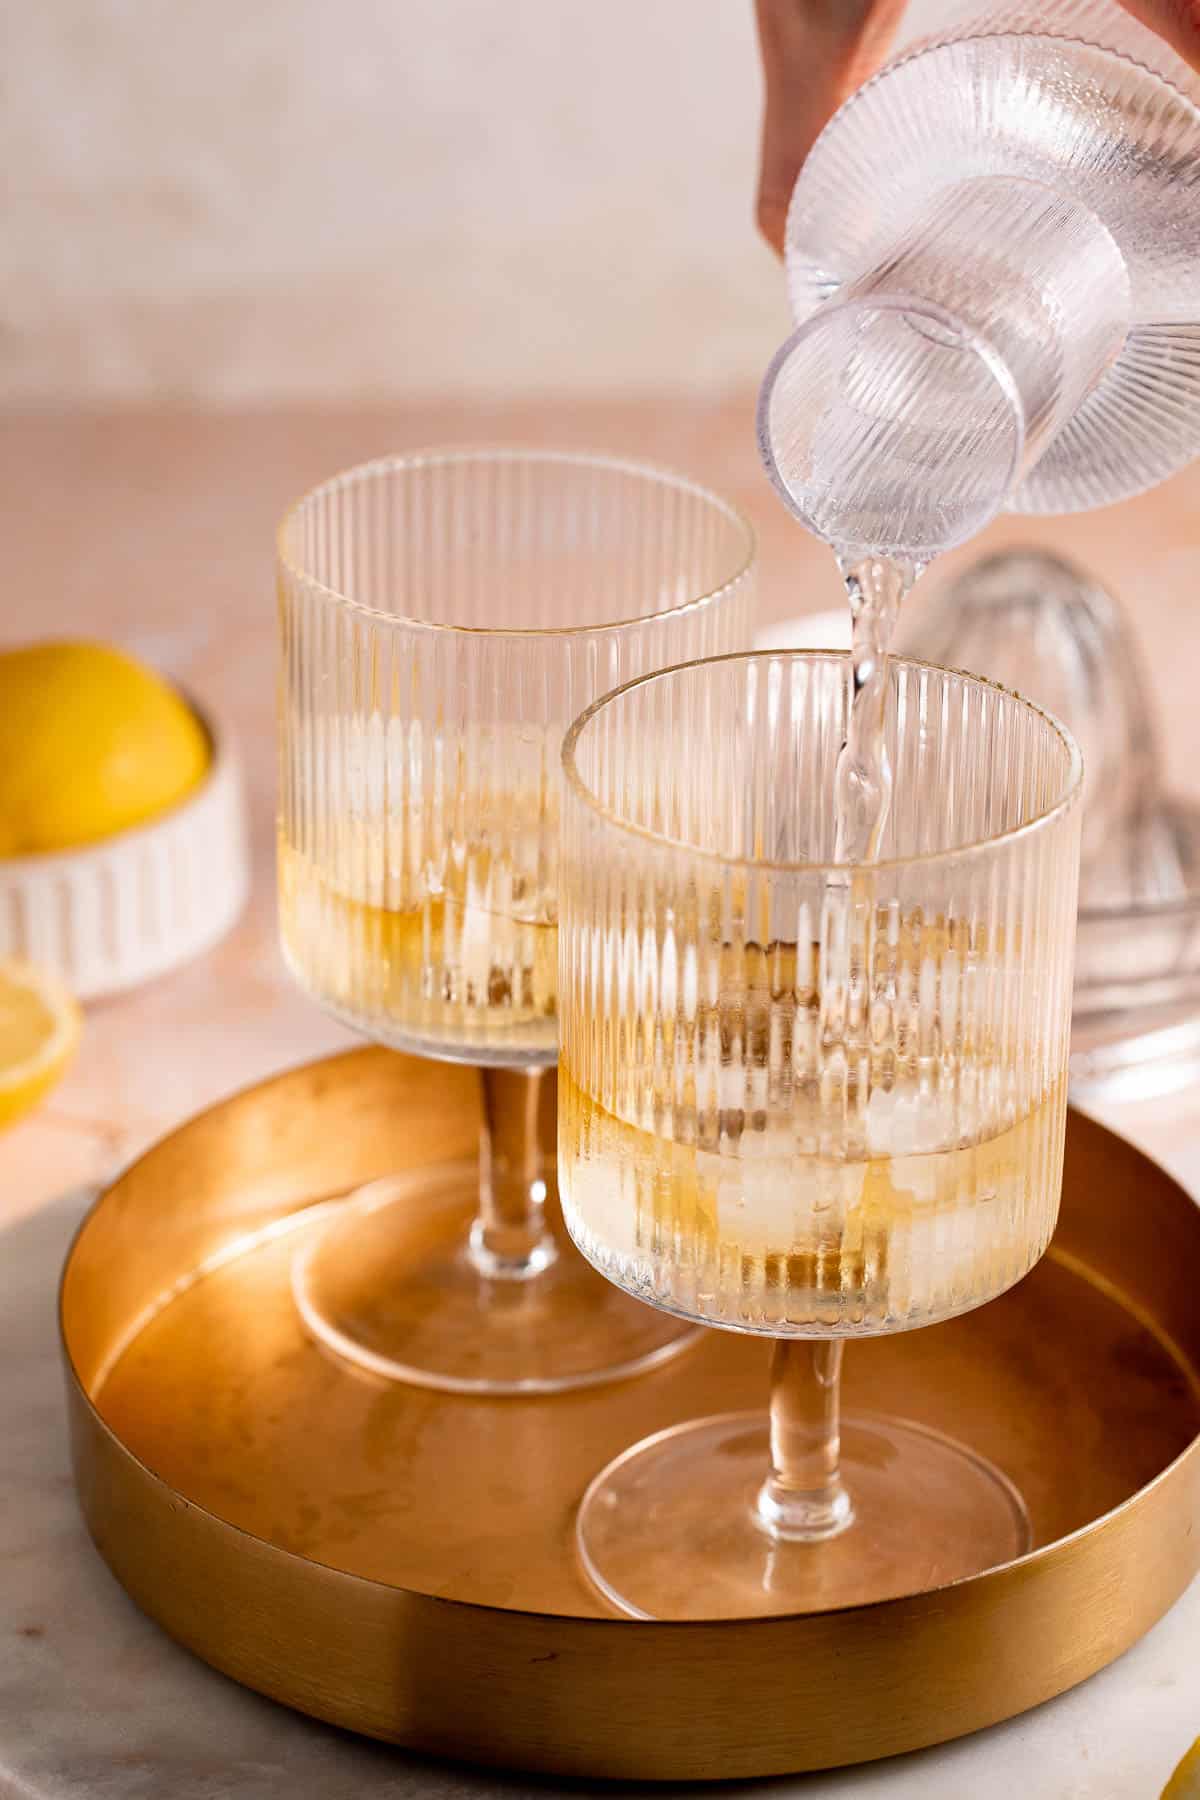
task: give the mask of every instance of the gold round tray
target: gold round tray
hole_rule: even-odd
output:
[[[1125,1650],[1172,1604],[1200,1565],[1200,1208],[1141,1153],[1084,1117],[1071,1115],[1061,1223],[1045,1261],[1004,1298],[948,1325],[849,1347],[846,1404],[911,1416],[970,1442],[1008,1473],[1026,1496],[1037,1548],[1018,1562],[949,1587],[838,1612],[717,1623],[647,1624],[603,1616],[572,1560],[572,1513],[593,1472],[633,1439],[687,1417],[764,1402],[765,1347],[715,1331],[658,1373],[549,1399],[479,1401],[372,1382],[327,1359],[304,1335],[292,1305],[288,1265],[304,1231],[351,1187],[390,1170],[474,1154],[478,1093],[474,1074],[369,1048],[302,1068],[250,1091],[185,1125],[126,1172],[90,1212],[67,1259],[61,1301],[75,1467],[82,1508],[99,1549],[133,1598],[180,1642],[240,1682],[333,1723],[437,1754],[575,1775],[690,1780],[785,1773],[874,1758],[954,1737],[1017,1713],[1081,1681]]]

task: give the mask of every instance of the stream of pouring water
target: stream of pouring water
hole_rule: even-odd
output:
[[[921,571],[918,565],[897,559],[839,556],[852,615],[851,684],[845,741],[838,756],[834,781],[836,869],[826,878],[821,935],[820,1012],[823,1082],[826,1101],[832,1103],[842,1153],[865,1155],[871,1067],[870,1001],[876,914],[874,882],[866,866],[876,859],[888,815],[892,778],[884,733],[888,678],[888,653],[902,601]]]
[[[851,664],[852,686],[845,742],[840,752],[835,775],[835,860],[840,864],[865,864],[876,858],[891,799],[891,773],[884,736],[884,716],[888,683],[888,656],[900,607],[920,571],[912,562],[880,557],[862,559],[839,555],[839,563],[846,585],[852,620]]]

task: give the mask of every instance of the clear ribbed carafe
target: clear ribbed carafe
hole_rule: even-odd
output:
[[[1200,440],[1200,81],[1173,51],[1111,0],[1071,0],[1068,4],[956,17],[940,36],[910,47],[842,106],[813,147],[795,186],[786,233],[787,280],[797,329],[771,364],[760,404],[760,444],[773,479],[789,506],[811,529],[845,553],[902,556],[919,563],[970,537],[1003,508],[1049,513],[1101,506],[1153,485],[1192,459]]]

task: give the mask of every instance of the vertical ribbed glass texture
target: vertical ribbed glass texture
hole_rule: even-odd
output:
[[[569,734],[560,910],[560,1188],[573,1239],[606,1276],[649,1302],[714,1325],[775,1336],[868,1335],[939,1321],[990,1299],[1021,1277],[1044,1251],[1055,1221],[1060,1189],[1079,839],[1079,753],[1047,714],[983,680],[899,660],[891,664],[886,729],[894,792],[877,864],[834,866],[834,769],[847,726],[848,664],[837,655],[734,656],[656,675],[600,702]]]
[[[748,633],[754,556],[750,529],[732,508],[687,480],[620,460],[537,452],[453,450],[382,461],[344,473],[299,501],[280,527],[279,596],[282,643],[279,855],[282,942],[291,970],[326,1008],[375,1039],[402,1048],[482,1064],[545,1065],[555,1058],[557,871],[561,739],[566,726],[595,696],[643,672],[744,644]]]

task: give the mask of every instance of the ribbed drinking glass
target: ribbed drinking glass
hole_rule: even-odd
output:
[[[745,642],[754,569],[753,534],[732,507],[690,482],[648,467],[603,457],[499,450],[450,450],[376,462],[337,477],[299,501],[280,526],[281,705],[280,916],[284,954],[295,976],[325,1008],[377,1042],[481,1067],[485,1134],[480,1168],[384,1179],[350,1201],[295,1263],[294,1292],[309,1328],[331,1348],[375,1373],[466,1393],[538,1392],[604,1380],[662,1360],[686,1340],[681,1325],[617,1294],[576,1255],[562,1232],[556,1197],[553,1073],[557,1052],[557,877],[562,735],[569,721],[597,695],[642,672]]]
[[[627,1614],[672,1618],[787,1612],[868,1601],[939,1584],[1006,1560],[1029,1547],[1026,1509],[1004,1474],[966,1446],[920,1426],[880,1416],[838,1421],[842,1341],[934,1324],[993,1299],[1026,1273],[1046,1249],[1060,1201],[1078,856],[1080,760],[1072,741],[1045,712],[989,682],[911,662],[891,662],[884,724],[893,795],[877,861],[859,866],[834,861],[835,766],[845,737],[850,679],[847,658],[799,653],[726,657],[646,677],[597,702],[568,733],[560,901],[560,1180],[566,1224],[580,1249],[613,1283],[673,1317],[776,1340],[769,1415],[729,1415],[671,1428],[628,1450],[595,1479],[579,1512],[579,1550],[594,1584]]]

